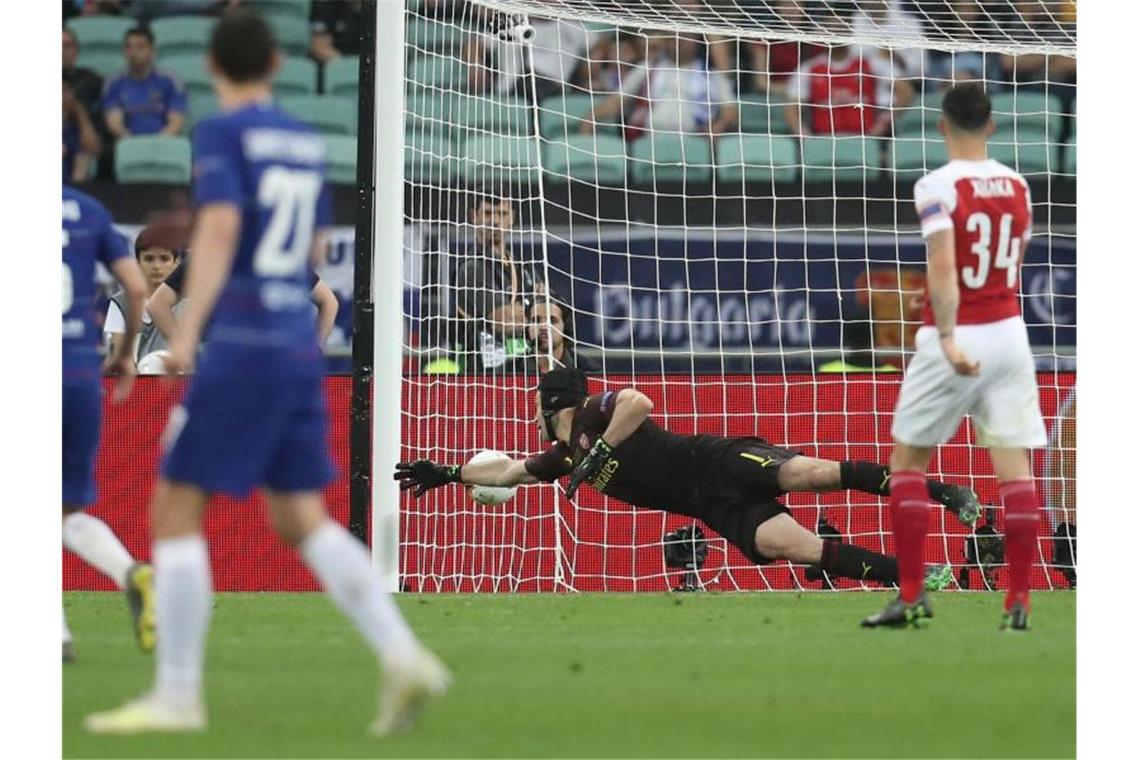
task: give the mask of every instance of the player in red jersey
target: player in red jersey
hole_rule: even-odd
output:
[[[967,413],[971,415],[978,443],[987,447],[999,483],[1006,528],[1006,555],[1011,573],[1002,627],[1020,630],[1029,628],[1029,573],[1037,535],[1038,509],[1028,449],[1047,443],[1032,356],[1019,302],[1019,269],[1031,232],[1032,213],[1028,185],[1014,170],[986,157],[986,141],[993,132],[990,98],[977,82],[952,87],[943,98],[941,126],[951,161],[916,182],[915,201],[929,258],[924,324],[916,336],[916,353],[908,368],[895,411],[892,433],[896,445],[891,458],[891,520],[899,564],[900,594],[884,610],[863,620],[865,626],[916,624],[933,613],[923,590],[923,549],[928,527],[929,493],[924,475],[934,447],[950,439]]]

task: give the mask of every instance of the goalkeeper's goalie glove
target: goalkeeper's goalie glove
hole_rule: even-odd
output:
[[[432,489],[452,483],[461,483],[461,465],[444,466],[436,464],[428,460],[418,460],[410,463],[403,462],[397,463],[394,479],[400,482],[400,490],[404,491],[415,488],[414,494],[417,498]]]
[[[566,493],[568,498],[572,498],[576,491],[583,482],[592,480],[600,471],[615,449],[600,436],[587,454],[572,471],[569,484]]]

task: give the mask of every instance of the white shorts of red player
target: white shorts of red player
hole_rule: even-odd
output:
[[[924,326],[916,333],[916,352],[907,369],[895,410],[892,433],[895,440],[912,446],[933,447],[944,443],[952,437],[967,414],[971,416],[978,445],[987,447],[1032,448],[1046,444],[1046,431],[1040,408],[1036,373],[1025,324],[1019,316],[996,322],[957,326],[954,339],[971,361],[981,362],[979,375],[972,377],[957,375],[943,353],[935,326]]]

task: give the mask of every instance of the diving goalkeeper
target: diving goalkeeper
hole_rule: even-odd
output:
[[[498,460],[447,466],[424,460],[397,464],[395,476],[402,490],[414,489],[415,497],[446,484],[505,486],[555,481],[569,475],[568,498],[585,482],[602,493],[637,507],[656,509],[697,518],[742,551],[753,563],[763,564],[782,559],[815,566],[832,575],[866,581],[898,583],[897,559],[833,539],[822,539],[795,521],[778,498],[789,492],[825,492],[848,489],[889,497],[890,472],[882,465],[858,461],[834,462],[805,456],[754,437],[731,438],[713,435],[680,435],[664,430],[649,418],[654,403],[634,388],[589,395],[585,375],[570,367],[546,372],[539,384],[535,422],[552,446],[544,453],[521,460]],[[976,495],[968,488],[930,480],[930,494],[966,524],[973,524],[981,510]],[[927,580],[937,589],[949,583],[949,567]]]

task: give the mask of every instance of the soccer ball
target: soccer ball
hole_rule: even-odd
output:
[[[492,506],[501,504],[514,497],[517,487],[502,487],[475,485],[468,487],[469,496],[477,503]],[[492,450],[483,450],[474,455],[468,463],[476,463],[499,459],[510,459],[507,455],[501,452]]]
[[[162,375],[167,374],[166,366],[164,360],[171,355],[169,351],[160,349],[147,354],[139,359],[137,366],[137,374],[142,375]]]

